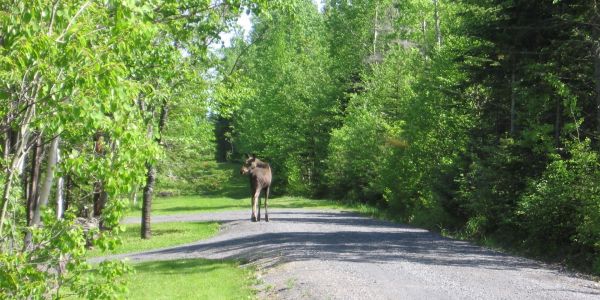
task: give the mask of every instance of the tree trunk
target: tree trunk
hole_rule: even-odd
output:
[[[64,179],[62,176],[58,178],[56,190],[56,206],[57,204],[56,211],[57,216],[58,220],[63,218],[64,208]],[[57,163],[60,162],[60,148],[58,148],[57,151]]]
[[[4,146],[3,151],[4,149],[3,155],[3,159],[2,163],[8,163],[10,153],[11,149],[11,139],[12,141],[11,130],[8,128],[7,127],[5,134],[5,139],[3,142]],[[4,165],[0,164],[0,165],[4,170],[5,166]]]
[[[562,109],[561,111],[561,100],[557,98],[556,101],[555,106],[555,125],[554,132],[555,146],[557,149],[560,145],[560,134],[561,128],[560,126]]]
[[[595,97],[596,115],[596,137],[600,142],[600,30],[595,28],[594,33],[594,44],[593,42],[594,47],[593,51],[594,69],[595,93],[596,93]]]
[[[64,192],[64,210],[62,211],[66,211],[69,207],[71,202],[73,189],[73,183],[70,175],[67,174],[66,176],[66,180]]]
[[[39,202],[38,193],[39,187],[39,178],[41,166],[43,155],[43,144],[41,134],[35,138],[34,148],[31,155],[31,160],[30,177],[28,185],[27,200],[27,225],[32,227],[34,212],[38,210]],[[31,243],[32,235],[31,231],[27,230],[24,240],[24,248],[27,249]]]
[[[156,172],[155,168],[153,164],[147,163],[147,177],[146,184],[144,188],[142,210],[141,239],[151,239],[151,209],[153,193],[156,176]]]
[[[28,145],[31,133],[29,125],[33,118],[36,112],[36,103],[28,99],[35,99],[41,87],[40,82],[41,75],[38,70],[34,75],[33,79],[30,83],[29,95],[22,94],[19,101],[26,99],[29,101],[23,101],[27,106],[22,119],[20,123],[20,127],[13,133],[11,137],[13,141],[10,142],[11,146],[14,145],[14,150],[9,147],[5,148],[4,156],[8,158],[12,152],[13,156],[10,162],[6,161],[5,172],[5,179],[4,188],[2,195],[0,209],[0,238],[3,237],[3,226],[6,219],[9,199],[15,174],[21,176],[23,161],[29,149]],[[13,113],[14,106],[9,109],[9,114]],[[10,120],[7,124],[11,123]]]
[[[597,1],[592,1],[592,15],[591,20],[592,24],[592,52],[594,67],[594,73],[593,77],[595,85],[595,89],[596,129],[596,141],[600,146],[600,26],[600,12],[598,8]]]
[[[516,100],[515,77],[515,69],[514,64],[513,62],[511,69],[510,90],[511,96],[510,117],[510,133],[511,137],[514,137],[516,124],[515,126],[516,120],[515,122],[516,116]]]
[[[13,169],[9,168],[6,172],[6,179],[5,179],[3,192],[2,199],[2,210],[0,220],[0,238],[3,237],[3,226],[6,215],[10,193],[10,192],[12,185],[13,177],[12,170]]]
[[[40,190],[38,206],[34,211],[33,218],[33,224],[39,224],[41,215],[41,209],[47,206],[54,177],[54,172],[56,167],[57,161],[58,147],[60,139],[59,137],[55,137],[52,141],[50,148],[48,152],[48,158],[45,179],[42,186]]]
[[[28,226],[32,225],[34,211],[37,209],[38,203],[39,176],[42,158],[42,148],[43,150],[41,135],[36,138],[36,139],[33,151],[32,150],[30,177],[28,190],[27,207],[27,222]]]
[[[93,217],[99,218],[102,214],[102,212],[106,204],[107,197],[106,193],[103,188],[103,184],[100,180],[94,184],[93,209]]]
[[[102,214],[103,208],[105,207],[107,196],[103,188],[103,182],[101,180],[94,182],[93,191],[93,217],[100,218]],[[104,148],[105,146],[103,132],[97,131],[94,137],[94,152],[96,157],[103,157],[105,152]]]
[[[156,177],[156,167],[151,163],[147,163],[147,176],[146,185],[144,189],[142,208],[142,213],[141,236],[143,239],[147,239],[151,238],[151,209],[153,193]],[[160,145],[162,142],[162,135],[167,119],[169,108],[165,101],[162,106],[158,129],[158,137],[154,140]],[[148,131],[148,136],[151,137],[153,136],[152,124],[149,124]]]
[[[427,57],[428,53],[427,41],[426,34],[427,27],[427,23],[425,18],[424,17],[421,24],[422,38],[422,44],[424,56]]]
[[[375,10],[374,22],[373,27],[374,32],[373,39],[373,56],[376,57],[377,53],[377,49],[378,31],[378,27],[379,7],[379,3],[376,3]]]
[[[442,41],[442,39],[440,27],[439,6],[439,0],[433,0],[434,8],[434,14],[435,28],[437,44],[438,47],[441,47]]]
[[[23,124],[16,135],[14,143],[11,142],[14,146],[13,156],[10,162],[5,166],[5,178],[4,187],[1,200],[0,213],[0,239],[3,235],[3,227],[6,217],[9,199],[13,181],[15,175],[21,175],[17,174],[24,158],[28,150],[27,145],[29,142],[30,137],[29,124],[35,113],[35,104],[32,104],[27,108],[23,122]],[[4,156],[9,157],[11,154],[6,152],[13,150],[10,147],[5,149]]]
[[[137,184],[136,184],[133,189],[131,196],[131,205],[135,207],[137,205],[138,193],[138,188]]]

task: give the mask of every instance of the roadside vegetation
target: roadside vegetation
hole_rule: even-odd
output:
[[[250,205],[250,195],[247,191],[246,194],[242,199],[237,199],[224,196],[220,197],[209,197],[200,195],[192,196],[181,196],[158,198],[154,200],[153,215],[165,215],[188,214],[215,211],[232,210],[247,210]],[[344,205],[341,201],[318,199],[312,199],[299,196],[276,196],[269,200],[269,209],[282,208],[338,208]],[[132,207],[131,211],[126,215],[132,217],[141,216],[140,207]],[[264,199],[260,201],[264,204]]]
[[[249,267],[240,268],[240,262],[228,261],[218,261],[198,259],[188,259],[184,260],[158,261],[140,263],[133,265],[135,272],[130,278],[129,291],[127,295],[127,299],[215,299],[254,299],[255,292],[252,288],[256,283],[253,269]]]
[[[8,0],[0,2],[0,287],[0,298],[54,298],[65,289],[89,299],[116,298],[124,289],[129,268],[121,261],[106,262],[96,265],[97,273],[89,272],[87,244],[91,242],[97,251],[113,251],[118,244],[119,221],[127,214],[140,217],[140,227],[129,227],[124,238],[131,244],[136,229],[144,240],[162,239],[161,224],[154,231],[150,215],[248,208],[247,180],[236,175],[235,163],[245,153],[254,153],[272,166],[274,174],[272,207],[350,207],[470,239],[488,242],[551,261],[568,263],[590,273],[600,273],[600,9],[595,1],[349,0],[156,0],[152,1],[82,0]],[[244,15],[253,24],[247,33],[235,22]],[[321,198],[336,201],[312,201]]]

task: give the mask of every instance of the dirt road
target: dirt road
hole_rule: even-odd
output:
[[[223,223],[223,230],[214,238],[181,246],[134,254],[114,256],[110,258],[128,257],[131,261],[146,260],[162,260],[199,257],[215,259],[226,258],[239,258],[257,266],[262,282],[259,298],[265,299],[600,299],[600,284],[543,265],[537,262],[492,251],[460,241],[448,239],[421,229],[371,219],[347,212],[294,209],[271,210],[271,222],[250,223],[248,211],[223,212],[180,216],[164,216],[154,217],[153,222],[215,220]]]

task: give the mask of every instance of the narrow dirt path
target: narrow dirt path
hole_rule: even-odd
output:
[[[543,265],[535,261],[494,252],[465,242],[448,239],[424,230],[363,217],[354,213],[324,210],[282,209],[271,211],[271,222],[250,223],[248,211],[235,211],[179,216],[156,216],[153,221],[158,222],[216,220],[224,223],[223,230],[216,237],[191,244],[141,253],[112,256],[107,259],[128,257],[131,261],[177,259],[181,258],[242,259],[257,266],[263,282],[259,298],[264,299],[600,299],[600,284]]]

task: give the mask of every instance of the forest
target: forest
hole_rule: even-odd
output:
[[[129,206],[140,198],[142,209],[141,238],[151,239],[152,200],[162,194],[198,194],[220,186],[217,162],[239,162],[245,153],[253,153],[271,164],[274,173],[273,194],[336,200],[375,207],[391,218],[454,236],[504,248],[549,261],[565,263],[589,273],[600,274],[600,10],[596,1],[464,0],[328,0],[324,1],[208,0],[71,0],[2,0],[0,6],[0,288],[14,298],[52,298],[64,288],[86,298],[110,298],[123,288],[121,277],[131,267],[117,260],[100,263],[92,273],[85,256],[88,246],[109,250],[119,243],[120,220]],[[252,29],[247,35],[236,21],[245,13],[252,21]],[[233,33],[227,45],[220,39],[223,32]]]

